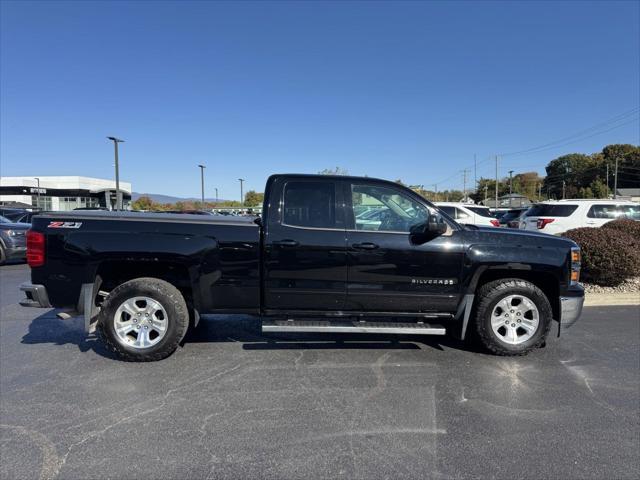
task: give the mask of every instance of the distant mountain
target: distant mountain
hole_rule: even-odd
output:
[[[152,201],[163,204],[168,203],[172,203],[190,201],[200,201],[200,198],[193,198],[191,197],[187,198],[177,197],[166,195],[151,193],[144,193],[132,192],[132,202],[143,196],[149,197]],[[216,202],[215,198],[205,198],[205,202]],[[216,201],[223,202],[227,200],[221,198]]]

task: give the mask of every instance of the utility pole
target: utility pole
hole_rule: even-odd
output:
[[[240,186],[241,200],[241,204],[244,206],[243,186],[243,181],[244,183],[245,179],[239,178]]]
[[[463,173],[463,201],[466,201],[466,197],[467,197],[466,193],[466,189],[467,171],[469,171],[465,169],[462,173]]]
[[[541,191],[542,185],[541,183],[538,183],[538,199],[540,200],[542,199],[541,195]]]
[[[200,164],[197,166],[200,168],[201,172],[201,202],[202,204],[201,208],[204,208],[205,197],[204,194],[204,170],[207,166]]]
[[[474,186],[473,190],[477,193],[477,156],[478,155],[474,154]]]
[[[565,187],[566,183],[563,179],[562,184],[562,198],[564,201],[565,197]]]
[[[115,171],[116,193],[116,210],[121,210],[122,207],[121,202],[121,198],[119,184],[119,162],[118,147],[118,143],[122,143],[125,141],[112,136],[113,137],[106,137],[114,142],[115,164]]]
[[[438,192],[437,188],[438,184],[436,182],[434,185],[433,183],[435,193],[434,196],[435,197],[434,201],[438,201]]]
[[[498,208],[498,157],[499,156],[495,155],[495,204],[494,208]]]
[[[606,197],[609,198],[609,165],[607,162],[606,167]]]
[[[214,187],[215,193],[215,200],[217,204],[218,201],[218,188],[216,187]]]
[[[618,164],[619,158],[620,157],[616,156],[615,166],[614,181],[614,199],[617,199],[617,192],[618,174]]]
[[[488,184],[485,184],[484,189],[484,200],[483,204],[486,205],[488,197]]]

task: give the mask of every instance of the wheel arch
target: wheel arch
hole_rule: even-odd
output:
[[[119,285],[135,278],[150,277],[166,281],[176,287],[182,294],[190,309],[197,309],[199,303],[193,284],[191,272],[187,266],[179,262],[163,261],[158,262],[144,261],[114,260],[109,260],[100,263],[97,267],[95,279],[100,282],[100,290],[109,292]]]
[[[476,292],[484,285],[492,281],[501,279],[514,278],[524,280],[533,284],[541,290],[547,298],[552,308],[553,318],[557,320],[560,318],[560,282],[556,275],[551,272],[539,269],[523,268],[515,268],[504,265],[479,269],[474,276],[469,288],[472,293]]]

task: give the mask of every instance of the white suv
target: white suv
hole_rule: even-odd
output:
[[[640,221],[640,204],[623,200],[609,200],[575,199],[571,200],[548,201],[540,203],[533,206],[527,211],[520,225],[522,229],[539,231],[550,234],[561,234],[571,229],[583,227],[599,227],[613,220],[620,218],[627,218]]]
[[[442,211],[461,224],[470,224],[484,226],[490,226],[499,227],[500,225],[499,221],[495,218],[488,207],[473,204],[469,204],[454,202],[435,202],[434,204]]]

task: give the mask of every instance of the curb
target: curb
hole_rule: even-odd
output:
[[[629,306],[640,305],[640,292],[632,292],[628,293],[587,293],[585,298],[584,307],[595,306],[604,306],[625,305]]]

